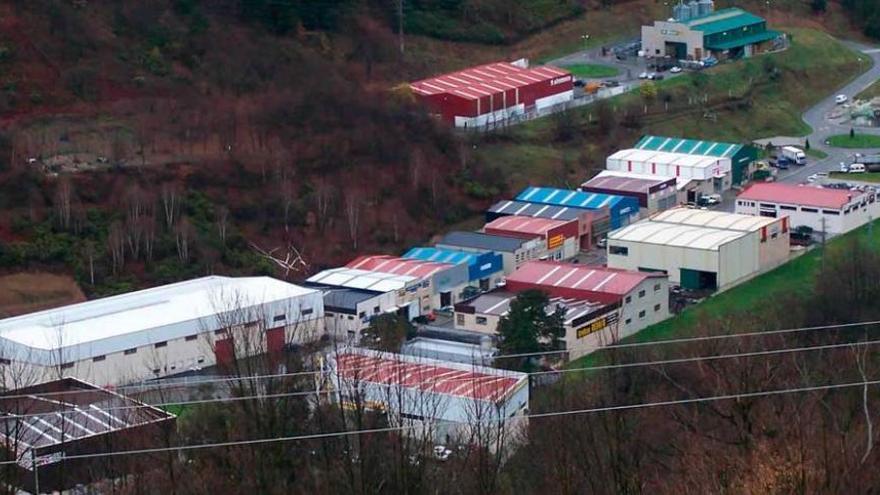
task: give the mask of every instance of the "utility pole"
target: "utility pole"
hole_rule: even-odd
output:
[[[39,480],[37,459],[36,454],[36,448],[31,448],[31,457],[32,467],[34,474],[34,494],[39,495],[40,493]]]
[[[822,252],[821,257],[822,271],[824,271],[825,265],[826,243],[826,219],[823,215],[821,218],[821,246]]]
[[[404,17],[403,10],[403,4],[404,0],[398,0],[397,3],[398,25],[399,49],[402,56],[405,50],[404,41],[404,34],[403,21]]]

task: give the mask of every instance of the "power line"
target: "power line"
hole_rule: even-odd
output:
[[[699,356],[661,360],[614,364],[522,373],[529,376],[551,375],[585,371],[598,371],[675,364],[680,364],[738,358],[747,358],[779,354],[785,354],[868,345],[880,344],[880,339],[870,341],[854,342],[747,352],[706,356]],[[182,406],[201,405],[211,403],[239,402],[253,400],[271,400],[292,397],[303,397],[329,395],[345,392],[344,390],[326,389],[318,390],[300,391],[218,398],[201,399],[148,404],[153,407]],[[409,384],[405,386],[392,383],[378,383],[356,377],[342,379],[347,381],[364,382],[384,387],[394,387],[411,388],[429,384],[456,382],[469,382],[474,383],[499,379],[497,375],[480,377],[451,378],[438,380],[434,379]],[[79,413],[74,409],[59,411],[14,415],[16,419]],[[137,409],[143,408],[145,405],[127,405],[114,407],[102,408],[106,411]],[[333,376],[333,371],[324,372]],[[41,398],[38,396],[28,397],[24,398]]]
[[[652,341],[585,346],[586,349],[604,350],[649,347],[661,345],[701,342],[737,338],[744,338],[768,336],[822,330],[838,330],[862,326],[871,326],[880,324],[880,319],[870,321],[774,330],[768,330],[716,335],[656,340]],[[312,376],[326,373],[322,370],[311,370],[285,373],[254,375],[235,377],[227,377],[164,385],[147,389],[151,383],[133,384],[108,388],[114,391],[118,392],[130,389],[136,389],[146,392],[167,389],[181,388],[216,383],[257,381],[302,376]],[[568,353],[572,350],[557,350],[526,353],[506,354],[491,356],[492,360],[528,357],[536,357]],[[31,394],[0,395],[0,399],[9,398],[20,398],[43,397],[82,393],[81,391],[56,391]],[[365,367],[358,370],[372,369],[372,367]]]
[[[573,415],[590,414],[672,406],[727,400],[737,400],[751,398],[860,387],[875,386],[880,384],[880,380],[810,386],[753,392],[747,392],[714,396],[600,407],[584,409],[525,414],[500,420],[503,421],[519,421]],[[117,456],[194,450],[285,442],[392,432],[398,432],[417,428],[417,425],[406,426],[330,432],[302,435],[198,444],[192,444],[170,447],[114,451],[66,456],[62,459],[69,460]],[[19,461],[2,461],[0,465],[17,464]],[[474,423],[496,423],[501,421],[487,421],[475,420]]]

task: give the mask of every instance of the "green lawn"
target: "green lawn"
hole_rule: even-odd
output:
[[[806,155],[807,155],[813,158],[820,159],[824,159],[828,157],[827,153],[824,152],[816,149],[811,148],[805,150]]]
[[[573,65],[565,66],[562,68],[569,70],[574,76],[582,78],[602,78],[613,77],[619,74],[619,72],[617,68],[610,66],[598,64],[575,64]]]
[[[715,296],[709,298],[700,304],[689,308],[674,317],[649,327],[622,342],[646,342],[674,338],[686,337],[691,333],[698,323],[708,318],[731,316],[755,309],[767,304],[774,304],[776,294],[808,294],[816,273],[820,267],[822,251],[816,248],[771,271]],[[870,245],[880,248],[880,225],[869,231],[866,225],[828,243],[827,249],[836,249],[843,244],[844,239],[871,234]],[[603,351],[598,351],[571,362],[568,366],[573,368],[590,366],[603,361]]]
[[[853,173],[831,172],[830,177],[836,178],[844,180],[848,180],[866,182],[873,182],[880,183],[880,173]]]
[[[880,96],[880,81],[876,81],[860,93],[856,95],[854,99],[865,100],[869,100],[874,98]]]
[[[869,148],[880,148],[880,135],[860,134],[857,133],[853,136],[846,134],[831,136],[828,141],[829,145],[840,148],[854,148],[858,149]]]

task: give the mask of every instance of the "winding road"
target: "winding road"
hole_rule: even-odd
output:
[[[793,182],[797,183],[806,181],[808,176],[818,172],[838,171],[840,162],[850,162],[849,157],[855,153],[877,153],[878,149],[846,149],[830,147],[824,143],[830,136],[849,133],[850,126],[833,123],[826,119],[826,115],[836,106],[835,97],[839,94],[847,95],[851,99],[880,78],[880,48],[851,42],[845,43],[861,54],[863,58],[869,59],[872,65],[868,70],[805,112],[803,116],[803,121],[814,130],[808,137],[812,148],[826,153],[829,157],[819,160],[810,160],[807,166],[799,167],[793,167],[786,172],[780,173],[778,180],[784,182]],[[859,128],[858,133],[880,135],[880,128]]]

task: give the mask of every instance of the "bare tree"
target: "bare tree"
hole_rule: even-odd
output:
[[[175,224],[180,208],[180,195],[176,185],[169,183],[165,183],[161,186],[161,190],[160,194],[163,207],[165,223],[166,229],[171,230]]]
[[[309,265],[304,259],[300,252],[292,243],[288,243],[285,249],[278,247],[267,251],[256,244],[252,242],[250,246],[258,255],[272,263],[281,269],[285,278],[292,272],[297,273],[307,270]]]
[[[194,235],[194,229],[186,216],[183,216],[179,221],[174,231],[175,237],[175,243],[177,248],[178,258],[180,262],[185,264],[189,262],[191,253],[190,252],[191,245]]]
[[[352,249],[356,250],[358,246],[360,219],[361,200],[354,194],[348,194],[345,199],[345,212],[349,235],[352,245]]]
[[[229,227],[229,209],[224,205],[220,205],[216,210],[216,220],[218,235],[225,248]]]
[[[112,264],[112,270],[114,274],[118,273],[125,264],[125,257],[126,237],[122,225],[118,220],[110,224],[107,241],[111,256]]]
[[[65,176],[60,179],[56,188],[55,201],[56,214],[60,225],[65,230],[70,228],[71,222],[71,207],[73,192],[73,188],[70,179]]]

